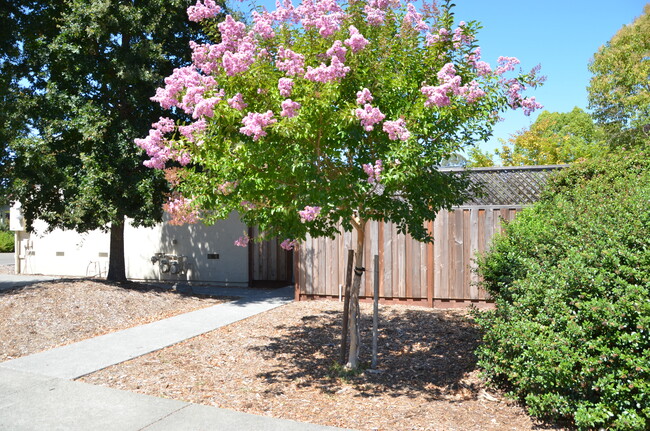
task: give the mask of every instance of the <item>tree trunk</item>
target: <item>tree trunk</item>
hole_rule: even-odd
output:
[[[364,253],[365,231],[366,220],[361,220],[356,228],[357,234],[357,241],[355,257],[355,266],[353,283],[351,288],[350,309],[349,319],[350,337],[350,342],[348,360],[345,368],[355,370],[359,367],[360,334],[359,321],[360,320],[359,297],[362,276],[364,271],[363,267]]]
[[[107,281],[120,282],[127,282],[125,267],[124,246],[124,217],[121,217],[121,221],[112,223],[110,230],[110,244],[109,267],[107,277]]]

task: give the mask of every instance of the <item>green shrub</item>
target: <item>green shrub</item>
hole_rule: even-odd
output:
[[[478,351],[479,363],[490,380],[507,388],[511,393],[526,403],[531,414],[549,418],[569,418],[580,429],[604,428],[624,430],[650,430],[650,154],[639,152],[576,164],[556,175],[539,203],[506,226],[504,234],[495,238],[490,252],[479,259],[479,271],[484,279],[483,286],[495,299],[497,310],[480,313],[477,318],[484,332],[484,342]]]
[[[14,252],[14,233],[9,231],[0,231],[0,252]]]

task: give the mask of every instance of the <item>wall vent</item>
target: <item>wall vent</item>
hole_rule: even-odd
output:
[[[98,255],[98,257],[103,258],[107,258],[109,257],[109,253],[107,252],[99,252]]]
[[[57,251],[56,254],[56,256],[64,256],[65,254],[65,253],[61,251]]]

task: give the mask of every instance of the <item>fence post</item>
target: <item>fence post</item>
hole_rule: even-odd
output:
[[[378,336],[378,313],[379,291],[379,256],[374,254],[373,269],[374,277],[373,286],[374,290],[373,319],[372,348],[372,357],[371,368],[375,370],[377,366]]]
[[[350,303],[350,294],[352,279],[352,274],[354,255],[354,250],[349,249],[347,263],[345,285],[345,293],[343,317],[342,328],[342,335],[340,357],[340,364],[344,365],[346,362],[347,342],[348,334],[349,313]]]

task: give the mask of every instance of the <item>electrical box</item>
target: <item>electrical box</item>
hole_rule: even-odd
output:
[[[25,221],[22,212],[20,203],[15,203],[10,209],[10,231],[25,231]]]

